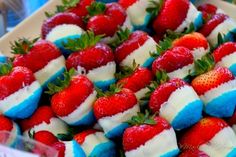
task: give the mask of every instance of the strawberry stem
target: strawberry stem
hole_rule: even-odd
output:
[[[81,1],[79,0],[62,0],[62,5],[57,5],[56,7],[56,11],[52,13],[50,12],[45,12],[45,16],[48,18],[52,17],[53,16],[58,13],[64,12],[71,8],[78,6],[76,5]]]
[[[151,0],[149,5],[147,9],[146,10],[147,12],[151,14],[151,19],[154,19],[158,14],[162,7],[164,3],[164,0],[159,0],[159,2],[158,2],[155,0]]]
[[[12,71],[13,67],[12,63],[2,63],[4,64],[0,64],[0,76],[3,76],[8,74]]]
[[[129,38],[129,37],[131,33],[131,31],[127,28],[124,29],[120,28],[119,29],[117,33],[118,38],[112,43],[111,42],[111,47],[114,48],[118,47],[120,45]]]
[[[88,5],[87,10],[89,14],[91,17],[96,15],[103,14],[105,12],[106,8],[106,7],[105,3],[99,2],[95,2],[97,1],[93,2],[89,7]]]
[[[110,85],[109,90],[108,90],[105,92],[104,93],[101,89],[97,88],[96,87],[97,94],[98,99],[100,97],[106,97],[111,96],[115,94],[120,92],[122,90],[123,84],[121,83],[116,83],[118,84],[114,84]]]
[[[49,83],[48,86],[48,91],[44,92],[50,95],[52,95],[61,91],[68,87],[70,84],[70,82],[75,73],[75,69],[73,68],[68,71],[65,71],[63,75],[63,78],[58,77],[55,82],[56,83]]]
[[[116,79],[120,80],[121,79],[125,78],[129,76],[136,70],[137,70],[137,69],[140,65],[135,62],[135,60],[133,60],[133,62],[132,67],[127,66],[121,67],[120,72],[116,73],[115,75]]]
[[[144,114],[140,112],[138,112],[136,116],[133,116],[129,121],[128,119],[127,123],[132,126],[145,124],[150,125],[156,125],[156,120],[155,122],[154,117],[157,115],[153,114],[155,115],[150,115],[150,112],[147,110],[145,110],[145,114]]]
[[[104,35],[97,35],[97,36],[91,31],[87,31],[86,33],[82,34],[80,38],[74,39],[67,39],[69,40],[65,43],[63,43],[63,44],[65,48],[65,49],[70,50],[75,52],[76,51],[84,50],[85,49],[89,47],[91,47],[95,45],[101,40]]]
[[[19,39],[18,41],[14,41],[14,43],[10,43],[11,45],[11,51],[12,49],[11,53],[14,54],[26,54],[30,51],[33,46],[38,40],[40,38],[36,38],[32,40],[24,38]]]

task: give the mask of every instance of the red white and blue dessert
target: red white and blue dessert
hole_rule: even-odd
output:
[[[102,132],[95,130],[86,130],[82,132],[75,135],[74,138],[80,145],[84,151],[86,155],[86,156],[107,157],[115,157],[116,155],[116,145],[110,140],[105,137],[103,132]]]
[[[82,75],[74,75],[75,71],[72,69],[69,71],[64,73],[64,78],[58,80],[58,83],[53,84],[49,84],[49,91],[46,93],[52,94],[51,102],[51,106],[54,113],[61,119],[67,123],[67,124],[76,126],[81,125],[88,125],[92,124],[95,120],[95,118],[93,112],[93,104],[96,99],[97,92],[96,91],[93,84],[86,76]]]
[[[38,106],[38,103],[40,99],[42,91],[42,89],[39,83],[35,78],[33,72],[29,69],[28,68],[19,66],[20,67],[12,67],[12,65],[7,63],[0,65],[0,110],[4,115],[14,119],[19,118],[19,119],[23,119],[28,117],[31,116]]]
[[[157,87],[153,93],[151,95],[149,103],[149,106],[153,113],[159,113],[159,116],[166,119],[172,126],[174,129],[179,130],[186,128],[194,124],[199,121],[202,117],[203,102],[200,99],[197,94],[193,89],[192,87],[182,80],[180,79],[173,79],[166,82]]]
[[[176,135],[173,128],[171,126],[165,119],[158,117],[154,117],[154,119],[149,119],[148,121],[150,122],[147,122],[147,119],[139,118],[138,119],[144,122],[144,123],[136,124],[135,123],[139,121],[134,121],[134,124],[136,125],[130,127],[126,129],[123,135],[123,147],[125,152],[125,156],[128,157],[136,157],[137,155],[140,157],[153,157],[157,156],[168,157],[173,157],[178,155],[179,151],[176,138]],[[143,115],[143,117],[147,118],[147,117]],[[147,124],[145,121],[146,120]]]
[[[67,124],[60,119],[56,117],[52,110],[50,106],[40,106],[34,113],[31,117],[28,118],[21,121],[20,122],[20,126],[22,130],[23,134],[23,135],[28,136],[30,132],[31,133],[33,132],[37,133],[38,131],[42,131],[42,130],[51,132],[52,133],[56,136],[59,134],[67,134],[68,130],[68,128]]]
[[[206,117],[201,120],[195,125],[184,133],[179,142],[180,148],[183,150],[197,150],[201,151],[210,157],[232,157],[236,156],[236,136],[234,132],[231,127],[229,127],[227,123],[223,120],[218,118],[212,117]]]
[[[212,116],[219,117],[230,117],[233,115],[235,108],[236,102],[235,98],[236,94],[236,80],[234,76],[230,71],[230,70],[224,67],[218,67],[198,76],[194,78],[191,84],[194,89],[204,103],[204,111],[208,114]]]
[[[220,66],[229,68],[229,69],[236,77],[236,43],[232,42],[227,42],[221,45],[216,49],[213,52],[214,59],[216,63],[216,66]]]
[[[131,33],[125,41],[115,49],[115,57],[116,61],[119,65],[119,66],[123,67],[125,66],[132,67],[134,61],[141,66],[145,67],[149,67],[151,66],[154,59],[150,54],[151,53],[156,53],[156,46],[157,44],[152,37],[149,36],[146,32],[140,31],[136,31],[132,33]]]
[[[65,43],[69,40],[67,39],[72,39],[79,38],[83,32],[83,22],[81,18],[73,13],[59,13],[46,20],[44,22],[41,29],[41,38],[52,42],[62,51],[65,56],[67,56],[70,52],[64,49],[64,47],[63,43]]]
[[[93,106],[94,113],[96,118],[97,119],[99,124],[103,129],[105,133],[105,136],[109,138],[119,137],[123,134],[124,129],[128,127],[128,124],[125,122],[127,121],[133,116],[137,114],[140,110],[139,105],[138,103],[135,95],[131,90],[123,88],[123,89],[116,88],[112,88],[115,90],[109,92],[105,95],[101,97],[96,100]]]
[[[65,70],[65,59],[64,57],[56,46],[50,42],[45,40],[41,40],[37,41],[37,39],[31,41],[31,40],[26,39],[21,39],[17,40],[19,41],[15,41],[15,43],[12,47],[12,52],[15,56],[14,57],[13,65],[16,66],[23,66],[28,68],[33,72],[35,77],[39,83],[40,83],[43,88],[46,88],[48,83],[55,81],[56,78],[61,76]]]
[[[86,32],[78,39],[72,41],[72,40],[65,45],[66,49],[70,49],[73,53],[69,56],[66,62],[66,65],[67,69],[75,68],[78,74],[82,74],[87,76],[94,84],[95,86],[104,90],[105,90],[112,84],[116,82],[115,75],[116,69],[116,65],[112,49],[107,45],[103,43],[99,43],[99,42],[101,38],[100,36],[95,36],[94,33],[90,32]]]

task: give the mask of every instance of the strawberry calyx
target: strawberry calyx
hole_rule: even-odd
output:
[[[97,1],[93,2],[89,7],[88,5],[87,10],[88,12],[90,17],[101,14],[105,14],[104,13],[106,9],[106,7],[105,3],[99,2],[95,2]]]
[[[151,81],[151,83],[148,87],[147,85],[148,90],[149,90],[141,100],[145,102],[145,101],[149,101],[150,99],[151,94],[154,92],[157,87],[166,82],[170,80],[169,76],[168,76],[166,71],[162,70],[158,70],[155,75],[156,79],[157,80]]]
[[[97,97],[99,98],[102,97],[106,97],[111,96],[117,93],[121,92],[121,91],[123,87],[123,83],[119,83],[115,84],[111,84],[109,87],[109,90],[108,90],[104,92],[100,89],[98,88],[96,88],[97,93]]]
[[[73,52],[83,50],[89,47],[91,47],[95,45],[102,39],[103,35],[95,35],[94,32],[90,31],[85,32],[87,33],[82,34],[80,38],[74,39],[67,39],[69,40],[65,43],[63,43],[63,44],[65,48],[65,49],[73,51]]]
[[[12,63],[4,63],[0,64],[0,76],[3,76],[8,74],[12,71],[13,67]]]
[[[152,115],[149,114],[151,113],[147,110],[145,110],[145,114],[140,112],[136,113],[138,114],[134,116],[129,120],[128,119],[127,123],[132,126],[139,125],[147,124],[148,125],[155,125],[157,124],[155,120],[154,121],[154,116],[155,118],[156,114]]]
[[[62,1],[62,5],[57,5],[56,7],[56,11],[52,13],[50,12],[45,12],[45,16],[48,18],[49,18],[55,15],[55,14],[64,12],[69,9],[75,7],[76,7],[76,5],[81,1],[79,0],[60,0]]]
[[[159,42],[156,46],[156,52],[149,52],[151,57],[157,58],[158,57],[162,55],[163,53],[164,55],[164,52],[172,47],[172,44],[173,40],[171,38],[167,37],[163,38],[165,39],[159,41]]]
[[[14,41],[14,43],[10,43],[11,45],[11,51],[12,49],[11,53],[14,54],[26,54],[30,51],[33,46],[38,40],[40,38],[36,38],[32,40],[25,38],[21,38],[19,39],[17,40],[19,41]]]
[[[215,65],[215,62],[213,56],[209,53],[207,54],[200,59],[199,59],[195,61],[194,62],[194,70],[191,74],[190,72],[190,76],[197,76],[205,73],[213,69]]]
[[[131,33],[131,31],[127,28],[124,29],[120,28],[119,29],[116,34],[117,34],[117,39],[113,42],[111,43],[111,47],[114,48],[118,47],[120,45],[129,38],[129,37]]]
[[[75,69],[73,68],[72,67],[69,71],[65,71],[63,75],[63,78],[58,77],[55,82],[56,83],[49,83],[48,86],[48,91],[44,92],[50,95],[52,95],[61,91],[68,87],[70,84],[70,82],[75,73]]]
[[[140,65],[135,62],[135,60],[133,60],[133,62],[132,67],[126,66],[121,67],[120,72],[116,73],[115,75],[116,79],[118,79],[119,80],[127,77],[134,73],[139,67]]]
[[[153,19],[157,16],[163,5],[164,4],[164,0],[161,0],[158,2],[154,0],[151,0],[147,9],[146,10],[147,12],[151,14],[151,19]]]

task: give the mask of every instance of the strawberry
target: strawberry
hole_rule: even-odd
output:
[[[234,57],[236,50],[236,43],[232,42],[227,42],[221,45],[216,49],[213,52],[213,56],[216,63],[216,66],[221,66],[229,68],[231,72],[235,75],[236,75],[236,71],[235,66],[236,60],[233,59],[236,57]]]
[[[197,150],[187,150],[189,151],[185,151],[180,154],[179,157],[210,157],[208,155],[201,151]]]
[[[202,116],[202,112],[203,104],[202,102],[195,92],[192,87],[182,80],[177,78],[168,81],[159,85],[150,96],[149,105],[149,106],[153,113],[159,113],[159,115],[163,118],[164,118],[172,125],[174,129],[178,130],[186,128],[194,124],[200,120]],[[162,73],[162,77],[167,77],[163,75]]]
[[[150,52],[156,52],[156,42],[146,33],[142,31],[136,31],[132,33],[131,34],[126,31],[121,31],[119,35],[122,36],[126,37],[120,40],[122,41],[120,44],[115,50],[115,58],[117,63],[121,66],[127,66],[132,67],[132,64],[135,59],[135,62],[141,66],[145,67],[149,67],[152,63],[154,59],[154,58],[150,56]]]
[[[111,84],[115,82],[114,74],[116,70],[116,65],[114,60],[114,56],[111,48],[105,44],[99,42],[101,38],[101,36],[95,36],[93,32],[88,31],[84,34],[78,39],[74,40],[70,40],[65,46],[66,49],[70,49],[73,53],[69,56],[66,62],[67,69],[75,68],[79,74],[83,74],[87,76],[91,81],[93,81],[96,86],[100,88],[105,89]],[[98,76],[101,75],[100,77]]]
[[[82,19],[78,16],[72,13],[59,13],[46,20],[44,22],[42,26],[41,31],[42,39],[46,39],[47,35],[52,31],[52,29],[60,25],[66,24],[70,24],[75,25],[79,27],[83,28],[84,26]]]
[[[6,117],[2,115],[0,115],[0,131],[9,131],[10,132],[13,128],[13,122],[9,119]]]
[[[37,108],[38,102],[41,96],[42,90],[41,86],[40,86],[39,82],[36,81],[32,71],[29,69],[25,67],[17,66],[19,67],[14,67],[10,64],[5,63],[0,65],[0,109],[3,114],[9,117],[14,119],[18,118],[23,119],[29,117],[35,110]]]
[[[220,8],[219,10],[215,5],[209,3],[205,3],[199,6],[198,7],[197,9],[202,12],[204,20],[207,21],[210,19],[211,19],[211,17],[217,13],[223,13]]]
[[[223,39],[221,40],[232,40],[233,36],[233,32],[235,32],[235,23],[230,17],[226,15],[221,13],[216,13],[218,14],[213,15],[210,20],[207,21],[199,31],[201,33],[208,39],[209,43],[213,46],[217,46],[217,43],[219,39],[219,35],[224,36],[222,37]]]
[[[45,130],[50,132],[54,134],[55,136],[58,134],[66,134],[67,132],[67,125],[62,121],[58,118],[56,117],[52,110],[50,106],[40,106],[34,113],[30,118],[20,121],[20,125],[24,135],[28,135],[29,131],[29,130],[34,132],[36,133],[39,131]]]
[[[76,141],[72,140],[73,141],[61,142],[57,142],[52,145],[52,147],[58,151],[58,157],[66,157],[73,156],[71,157],[77,156],[82,157],[86,157],[85,153],[82,149],[80,145],[79,144],[78,145]]]
[[[27,39],[23,38],[16,41],[15,42],[13,46],[12,44],[12,53],[16,55],[15,56],[13,63],[14,66],[23,66],[29,68],[34,73],[36,78],[43,87],[46,87],[48,83],[49,82],[53,81],[57,77],[61,75],[65,69],[65,59],[55,45],[48,41],[43,40],[37,41],[37,39],[35,39],[31,41]]]
[[[156,8],[160,10],[158,10],[153,13],[158,13],[154,20],[153,25],[153,27],[155,31],[159,36],[163,36],[166,32],[168,29],[173,31],[180,32],[189,27],[191,23],[194,23],[195,27],[199,27],[202,23],[202,14],[199,12],[197,10],[188,0],[167,0],[163,1],[159,1],[162,3],[157,4]],[[191,16],[190,14],[189,12],[191,12]],[[194,18],[192,17],[194,14]]]
[[[79,38],[83,32],[84,24],[81,18],[73,13],[59,13],[55,15],[44,21],[44,22],[41,29],[41,34],[42,38],[52,42],[62,51],[65,56],[68,56],[71,52],[65,50],[64,47],[64,43],[66,43],[68,39],[70,39]]]
[[[206,54],[209,50],[209,45],[207,40],[202,34],[195,32],[192,33],[184,35],[183,36],[179,38],[174,40],[172,44],[172,47],[182,46],[188,48],[190,50],[191,50],[195,60],[199,59]]]
[[[119,87],[112,85],[110,88],[111,91],[104,94],[99,94],[102,96],[96,100],[93,106],[93,108],[95,116],[98,121],[99,125],[103,128],[104,131],[106,136],[110,138],[120,136],[124,130],[127,126],[127,123],[124,122],[134,115],[139,111],[139,108],[137,100],[135,95],[131,90]]]
[[[89,129],[75,135],[74,138],[81,146],[85,152],[86,154],[86,156],[94,156],[99,157],[106,156],[115,157],[116,155],[115,144],[104,136],[104,133],[96,130],[90,129]],[[98,149],[99,151],[99,152],[97,151]],[[105,146],[107,147],[104,147]]]
[[[195,125],[184,133],[182,137],[180,138],[179,143],[181,149],[186,150],[193,150],[198,149],[203,152],[209,156],[216,156],[214,157],[221,156],[226,156],[230,154],[230,156],[235,156],[235,152],[234,150],[236,146],[235,144],[236,138],[233,131],[232,130],[227,124],[224,120],[218,118],[212,117],[206,117],[201,120]],[[225,141],[223,145],[222,141]]]
[[[130,157],[134,155],[134,154],[138,154],[140,157],[149,156],[169,156],[170,152],[172,157],[178,154],[178,146],[177,146],[175,133],[171,126],[165,119],[158,117],[151,117],[150,118],[148,114],[142,115],[144,114],[139,113],[139,116],[138,116],[133,117],[129,124],[135,125],[126,129],[123,135],[123,146],[125,153],[125,157]]]
[[[91,6],[87,8],[90,16],[89,17],[87,23],[87,27],[86,25],[87,30],[91,30],[92,31],[97,35],[105,35],[105,37],[109,37],[106,42],[110,43],[113,39],[114,41],[115,36],[114,36],[118,30],[119,27],[127,27],[131,29],[132,29],[131,24],[130,24],[125,11],[118,3],[111,3],[105,4],[101,2],[93,2]]]
[[[17,141],[16,136],[22,134],[20,133],[20,129],[19,127],[15,122],[8,118],[3,115],[0,114],[0,139],[1,143],[7,144],[9,146],[14,146],[15,142]],[[14,136],[10,137],[9,137],[8,133],[9,133]]]
[[[122,78],[118,81],[118,83],[123,84],[123,88],[126,88],[132,90],[135,94],[138,100],[139,100],[144,97],[148,90],[147,86],[149,86],[154,77],[152,73],[149,69],[141,67],[139,67],[132,69],[128,67],[123,69],[124,71],[119,74],[122,75],[118,77]]]
[[[150,3],[154,3],[159,1],[157,0],[152,1],[140,0],[119,0],[118,3],[125,9],[127,14],[130,18],[130,20],[132,24],[133,25],[135,30],[141,30],[145,31],[150,32],[149,23],[151,19],[151,15],[149,11],[150,9],[149,7]]]
[[[96,98],[96,92],[94,89],[93,83],[86,77],[83,75],[77,75],[73,76],[75,72],[73,68],[69,71],[64,73],[64,78],[62,79],[58,78],[57,83],[48,85],[49,91],[46,92],[49,94],[53,94],[52,98],[51,99],[51,105],[52,109],[56,115],[67,123],[71,125],[88,125],[92,123],[93,121],[93,116],[92,105]],[[84,110],[85,106],[88,109]]]
[[[187,77],[189,74],[189,73],[193,68],[193,62],[194,62],[192,53],[191,52],[189,49],[181,46],[178,46],[164,52],[164,54],[159,57],[153,62],[152,66],[152,70],[154,74],[159,71],[162,70],[166,71],[169,77],[172,78],[179,78],[183,79]]]
[[[58,142],[57,136],[56,138],[51,132],[50,132],[43,130],[44,131],[39,131],[36,133],[34,133],[32,138],[37,141],[50,146],[55,143]]]
[[[228,117],[232,116],[233,113],[235,108],[235,102],[234,97],[236,89],[235,84],[234,86],[235,79],[233,75],[229,70],[229,69],[221,67],[219,67],[198,76],[194,79],[193,80],[191,84],[194,89],[203,101],[205,104],[205,109],[204,109],[207,114],[218,117]]]

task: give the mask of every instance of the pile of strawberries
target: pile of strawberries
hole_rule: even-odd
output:
[[[47,18],[42,25],[41,34],[41,39],[37,38],[32,40],[23,38],[11,43],[14,57],[10,58],[0,55],[0,131],[7,131],[14,135],[21,135],[32,139],[54,148],[59,152],[58,157],[90,156],[95,157],[132,156],[143,157],[152,157],[156,156],[165,157],[236,157],[236,151],[236,55],[236,23],[220,9],[210,4],[205,4],[197,8],[188,0],[120,0],[116,2],[107,0],[103,1],[87,0],[63,0],[61,5],[57,7],[55,12],[46,12]],[[46,151],[32,146],[31,151],[37,154],[49,156]],[[12,138],[5,140],[5,144],[14,148],[18,142]]]

